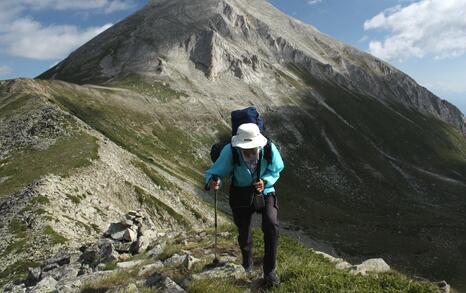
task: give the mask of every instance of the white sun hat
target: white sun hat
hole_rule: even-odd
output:
[[[250,149],[260,147],[264,147],[267,143],[267,139],[261,134],[258,126],[254,123],[246,123],[239,126],[237,133],[237,135],[233,136],[231,140],[233,147],[238,147],[242,149]]]

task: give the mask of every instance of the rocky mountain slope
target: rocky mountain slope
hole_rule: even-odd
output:
[[[466,141],[464,116],[456,107],[437,97],[395,68],[367,54],[345,45],[282,13],[263,0],[165,0],[154,0],[143,9],[95,38],[35,80],[3,81],[0,86],[0,164],[1,224],[2,233],[12,235],[2,249],[11,252],[0,259],[9,271],[20,271],[29,243],[24,231],[36,231],[32,245],[40,245],[69,240],[85,231],[88,238],[96,238],[101,224],[130,209],[157,206],[159,226],[163,230],[209,223],[205,203],[199,200],[203,172],[210,162],[208,152],[212,143],[229,135],[229,114],[232,110],[255,104],[264,115],[270,136],[280,145],[286,166],[278,185],[280,214],[289,229],[296,229],[334,248],[340,254],[355,262],[372,257],[382,257],[399,270],[437,280],[446,279],[459,288],[465,288],[466,200]]]
[[[2,239],[0,243],[1,284],[10,279],[21,276],[27,267],[35,265],[64,247],[79,247],[84,243],[100,237],[101,233],[107,229],[108,224],[130,209],[143,209],[150,215],[151,225],[159,233],[188,229],[202,229],[212,224],[212,208],[197,195],[192,186],[188,186],[169,171],[168,166],[163,171],[154,164],[145,162],[119,146],[75,116],[63,110],[53,102],[56,94],[53,90],[63,89],[64,85],[57,82],[54,87],[30,80],[0,81],[1,102],[0,131],[1,135],[0,154],[0,231]],[[93,92],[89,87],[80,90]],[[226,221],[222,216],[221,221]]]

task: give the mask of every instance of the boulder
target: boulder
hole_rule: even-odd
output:
[[[187,270],[191,270],[193,264],[200,261],[199,259],[193,257],[192,255],[188,254],[187,254],[184,259],[183,262],[183,267],[187,269]]]
[[[61,281],[58,283],[56,288],[59,293],[72,293],[81,292],[81,288],[83,287],[83,284],[81,280],[80,279],[76,279],[74,280],[65,282],[61,282]]]
[[[37,284],[40,280],[42,271],[41,268],[33,268],[29,267],[28,270],[28,275],[25,281],[25,284],[28,286],[33,286]]]
[[[78,272],[78,276],[87,275],[92,273],[93,271],[91,267],[87,264],[82,264]]]
[[[94,267],[103,262],[110,262],[114,260],[118,259],[119,255],[111,241],[102,241],[97,244],[92,245],[87,247],[81,256],[80,261],[85,264],[87,264]]]
[[[128,228],[120,223],[112,223],[104,234],[105,237],[109,237],[109,236],[113,239],[117,240],[121,240],[121,238],[118,238],[122,231],[125,231],[126,228]],[[124,233],[120,236],[123,237]]]
[[[151,257],[156,257],[161,254],[164,250],[166,246],[166,242],[163,242],[156,245],[151,249],[148,251],[147,255]]]
[[[349,263],[345,261],[343,261],[335,264],[335,268],[341,270],[348,270],[352,268],[353,266]]]
[[[164,266],[162,262],[159,260],[158,259],[155,263],[147,265],[142,267],[138,274],[139,277],[144,276],[149,274],[153,272],[158,269],[162,268]]]
[[[111,234],[110,237],[115,240],[120,241],[124,239],[125,238],[126,230],[121,230],[123,231],[118,231],[114,233]]]
[[[4,292],[13,293],[25,293],[27,292],[26,285],[24,284],[16,285],[12,283],[8,285],[6,285],[3,289],[6,291]]]
[[[44,278],[37,284],[37,285],[28,290],[31,293],[48,293],[54,291],[56,287],[57,283],[57,281],[52,277],[48,276]]]
[[[100,247],[98,263],[104,262],[110,262],[115,260],[118,259],[119,254],[118,253],[115,249],[113,245],[113,243],[105,243]]]
[[[72,263],[71,262],[71,255],[67,254],[61,254],[63,255],[59,255],[53,258],[48,259],[44,264],[44,267],[51,264],[58,264],[56,265],[61,266]]]
[[[390,271],[390,267],[383,259],[379,258],[375,258],[373,259],[369,259],[360,264],[355,266],[351,269],[351,273],[356,274],[360,274],[365,275],[368,273],[382,273]]]
[[[160,283],[161,291],[163,293],[186,293],[186,291],[175,282],[171,279],[168,277],[164,277]]]
[[[146,280],[145,286],[153,288],[154,287],[158,289],[157,292],[170,293],[186,293],[186,291],[170,278],[157,274],[155,274]]]
[[[66,265],[56,268],[52,270],[42,272],[42,278],[48,277],[49,276],[53,278],[58,281],[63,280],[69,280],[77,277],[79,272],[80,268],[79,264],[74,264],[70,265]]]
[[[133,230],[132,228],[126,228],[124,232],[124,234],[122,239],[127,240],[125,241],[133,242],[137,240],[137,230]],[[113,234],[112,237],[113,239]],[[121,240],[120,238],[119,240]]]
[[[128,227],[130,227],[134,225],[134,224],[133,220],[125,219],[120,222],[123,226]]]
[[[242,266],[234,263],[227,263],[224,265],[219,267],[208,269],[202,272],[197,274],[193,274],[191,277],[192,280],[196,280],[216,278],[228,278],[233,277],[236,279],[240,279],[246,277],[246,272]]]
[[[134,261],[121,262],[116,264],[117,268],[124,269],[126,269],[134,267],[144,262],[142,261],[144,260],[132,260]]]
[[[142,253],[146,251],[149,245],[149,239],[145,236],[141,236],[136,240],[138,241],[133,242],[131,246],[131,251],[133,254],[137,254]]]
[[[441,293],[450,293],[451,289],[451,286],[445,281],[441,281],[437,283],[437,287],[438,286]]]
[[[174,255],[164,261],[164,265],[168,266],[177,265],[178,265],[182,264],[185,258],[185,256],[177,254],[174,254]]]

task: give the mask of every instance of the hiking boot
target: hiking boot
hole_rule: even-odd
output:
[[[251,264],[250,266],[246,266],[246,267],[243,266],[244,269],[247,274],[249,274],[253,272],[253,267]]]
[[[245,271],[248,275],[252,273],[253,271],[253,264],[251,261],[250,263],[244,264],[242,264],[243,267]]]
[[[276,286],[280,284],[280,280],[278,275],[275,270],[269,273],[264,276],[264,284],[265,288],[271,288]]]

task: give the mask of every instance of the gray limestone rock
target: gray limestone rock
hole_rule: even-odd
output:
[[[154,274],[149,278],[146,281],[145,285],[152,288],[154,287],[161,292],[166,293],[185,293],[186,291],[170,278],[158,274]]]
[[[140,271],[139,270],[138,276],[145,276],[157,270],[158,269],[163,268],[164,265],[162,261],[158,260],[155,263],[143,266]]]
[[[56,289],[57,281],[52,277],[48,276],[44,278],[36,285],[28,290],[31,293],[48,293],[52,292]]]
[[[157,244],[147,252],[147,255],[152,257],[156,257],[161,254],[164,250],[166,246],[166,242],[162,242],[162,243]]]
[[[169,266],[178,265],[182,264],[185,259],[185,256],[177,254],[174,254],[174,255],[164,261],[164,265]]]
[[[201,261],[200,260],[196,258],[189,254],[187,254],[184,259],[182,265],[183,263],[183,267],[190,271],[194,263],[199,262],[197,261]]]
[[[244,268],[240,265],[233,263],[227,263],[222,266],[210,269],[208,269],[202,272],[197,274],[192,274],[191,279],[195,280],[215,278],[227,278],[232,277],[238,279],[244,278],[246,275]]]
[[[126,269],[134,267],[143,263],[143,260],[132,260],[134,261],[121,262],[117,263],[117,267],[122,269]]]
[[[132,253],[135,254],[139,254],[145,252],[149,246],[150,242],[149,238],[147,236],[141,235],[133,244],[131,248]]]
[[[375,258],[373,259],[369,259],[365,261],[360,264],[353,267],[351,271],[351,273],[356,274],[360,274],[365,275],[368,273],[381,273],[390,271],[390,267],[383,259],[379,258]]]
[[[118,240],[122,240],[123,239],[130,242],[133,242],[137,240],[137,230],[135,230],[131,228],[126,228],[124,232],[123,237],[119,239],[115,239]],[[114,239],[113,235],[112,233],[112,238]]]
[[[442,282],[438,282],[437,284],[440,290],[440,293],[450,293],[451,291],[451,286],[445,281],[440,281]]]
[[[40,281],[41,277],[42,270],[38,267],[34,268],[29,267],[31,268],[28,268],[28,275],[25,281],[25,284],[28,286],[33,286],[37,284]]]

